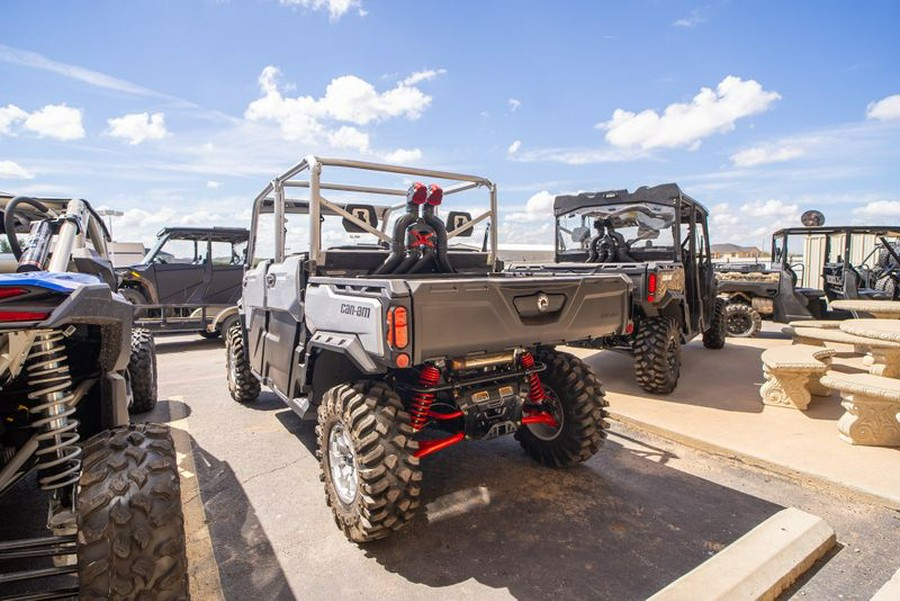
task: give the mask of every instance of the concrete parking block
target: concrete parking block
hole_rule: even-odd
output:
[[[774,515],[696,568],[669,585],[651,597],[651,601],[684,601],[713,600],[720,601],[773,600],[811,566],[835,545],[835,535],[832,529],[823,519],[795,508],[787,508]]]
[[[879,589],[871,599],[871,601],[895,601],[900,599],[900,569],[899,569],[888,582],[880,589]]]

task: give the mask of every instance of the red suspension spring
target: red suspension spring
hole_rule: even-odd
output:
[[[419,431],[424,427],[428,420],[431,407],[435,397],[434,393],[422,392],[413,393],[410,424],[415,432]],[[425,364],[422,368],[419,374],[419,386],[423,388],[429,388],[437,385],[440,379],[440,372],[433,364]]]
[[[529,399],[533,404],[538,404],[544,401],[546,397],[544,391],[543,386],[537,373],[532,373],[528,375],[529,385]],[[534,367],[535,363],[534,359],[530,352],[524,351],[520,357],[520,362],[523,368],[530,369]]]

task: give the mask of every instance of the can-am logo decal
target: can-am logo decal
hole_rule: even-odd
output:
[[[369,318],[371,314],[371,307],[344,303],[346,304],[341,304],[340,313],[345,315],[363,318]]]

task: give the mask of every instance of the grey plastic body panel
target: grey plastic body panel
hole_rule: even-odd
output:
[[[499,351],[520,346],[528,347],[557,344],[623,333],[630,315],[630,281],[622,275],[593,275],[580,277],[541,276],[444,280],[414,280],[408,282],[412,297],[412,314],[413,362],[417,364],[430,359],[459,356],[477,352]],[[564,299],[559,310],[537,317],[522,315],[514,302],[520,298],[520,307],[532,298],[536,304],[542,295],[562,295]]]
[[[581,276],[527,276],[500,275],[484,278],[366,279],[312,278],[306,294],[306,322],[311,332],[322,331],[354,335],[368,354],[382,359],[386,355],[384,315],[391,304],[409,304],[413,363],[483,352],[499,351],[521,346],[551,345],[622,333],[629,319],[631,281],[625,276],[604,274]],[[546,298],[546,313],[539,311],[538,303],[542,296]]]

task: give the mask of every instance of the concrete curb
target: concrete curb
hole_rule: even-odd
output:
[[[738,460],[743,463],[821,488],[838,488],[867,502],[900,511],[900,500],[881,495],[812,473],[796,470],[783,465],[712,443],[620,414],[610,409],[610,418],[628,427],[644,431],[669,440],[697,449],[718,455]]]
[[[720,601],[757,600],[773,600],[835,545],[835,533],[823,519],[795,508],[787,508],[774,515],[693,570],[650,597],[650,601],[695,601],[699,599]]]
[[[170,397],[179,403],[170,406],[175,410],[170,412],[169,424],[176,450],[181,487],[181,500],[184,514],[190,593],[191,599],[207,599],[221,601],[225,599],[222,589],[218,567],[214,554],[211,540],[199,487],[199,483],[191,447],[188,417],[184,409],[183,400],[179,397]]]
[[[870,601],[895,601],[900,598],[900,568],[891,579],[877,591]]]

